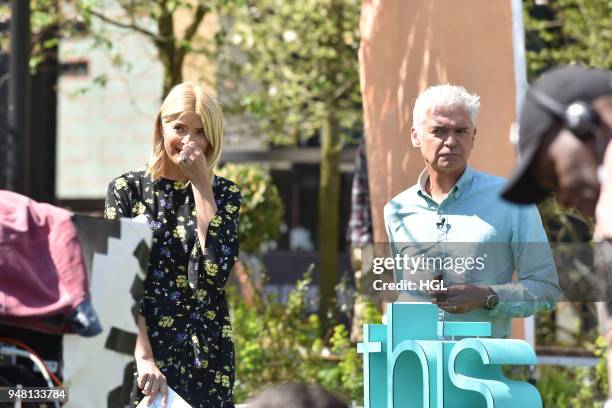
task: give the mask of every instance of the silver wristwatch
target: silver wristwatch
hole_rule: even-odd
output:
[[[492,310],[497,306],[499,302],[499,298],[496,292],[492,290],[494,289],[489,288],[490,292],[488,296],[486,298],[484,302],[484,306],[483,306],[485,310]]]

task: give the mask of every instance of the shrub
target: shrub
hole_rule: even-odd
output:
[[[254,395],[266,386],[277,383],[298,382],[318,384],[333,392],[346,401],[362,404],[363,374],[362,357],[356,353],[356,345],[350,341],[348,331],[345,325],[336,323],[329,338],[321,338],[319,316],[309,313],[308,292],[312,285],[311,275],[309,270],[296,284],[286,304],[282,304],[272,296],[256,291],[254,307],[248,306],[242,298],[230,290],[229,295],[236,353],[236,382],[234,390],[235,401],[239,403]],[[380,315],[374,306],[369,306],[367,315],[379,323]]]
[[[215,172],[220,176],[235,182],[241,191],[242,203],[240,210],[239,235],[241,250],[249,253],[258,254],[262,244],[278,237],[284,214],[284,207],[280,195],[269,174],[261,166],[242,164],[226,164]]]

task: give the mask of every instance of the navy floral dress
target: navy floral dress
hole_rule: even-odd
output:
[[[234,381],[234,353],[230,322],[224,287],[239,252],[237,229],[241,198],[240,191],[234,183],[218,176],[214,176],[213,191],[218,211],[210,222],[206,237],[206,246],[203,254],[198,241],[194,199],[190,183],[184,183],[163,178],[154,181],[142,170],[129,172],[111,181],[108,190],[105,207],[105,217],[111,219],[144,215],[153,232],[153,244],[140,312],[146,318],[148,334],[157,366],[167,378],[168,385],[194,407],[219,408],[233,407],[232,392]]]

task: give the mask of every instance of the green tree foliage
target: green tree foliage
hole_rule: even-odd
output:
[[[44,59],[53,58],[60,38],[66,38],[72,36],[80,31],[79,19],[74,15],[63,10],[60,4],[59,0],[30,0],[30,20],[31,56],[29,64],[33,74]],[[10,2],[3,2],[0,5],[0,21],[10,21],[11,15],[11,7]],[[10,52],[10,35],[0,36],[0,49],[5,52]]]
[[[166,95],[171,87],[182,81],[182,70],[186,56],[190,53],[196,52],[211,56],[214,51],[214,43],[208,44],[196,35],[206,15],[217,10],[224,0],[30,0],[31,8],[32,49],[31,66],[35,67],[45,56],[45,50],[57,45],[59,38],[68,38],[74,35],[88,35],[94,38],[96,46],[103,46],[113,52],[113,42],[103,25],[109,25],[122,30],[127,30],[142,36],[151,42],[156,48],[164,70],[163,95]],[[39,41],[40,33],[46,33],[51,29],[55,31],[55,38]],[[177,14],[185,15],[186,23],[184,29],[179,28],[176,19]],[[10,15],[10,8],[5,4],[0,6],[1,15]],[[2,47],[8,47],[8,39],[3,39]],[[104,83],[104,78],[99,78],[97,82]],[[122,56],[115,56],[119,61]]]
[[[283,221],[284,207],[277,188],[273,183],[269,173],[259,166],[253,165],[242,165],[227,164],[214,172],[219,175],[235,182],[241,190],[242,204],[240,209],[239,238],[241,250],[254,254],[258,254],[263,243],[277,238]]]
[[[172,87],[183,80],[182,70],[186,56],[192,52],[201,52],[210,54],[213,48],[205,48],[206,44],[200,44],[200,48],[196,49],[193,44],[199,29],[206,15],[217,8],[218,4],[215,0],[114,0],[110,2],[106,0],[71,0],[72,6],[81,12],[90,28],[95,19],[118,28],[128,30],[141,35],[148,39],[155,46],[164,69],[163,95],[167,94]],[[177,28],[176,16],[180,13],[189,15],[187,24],[184,30]],[[102,30],[94,33],[104,43],[112,45]],[[110,5],[116,6],[109,9],[115,11],[111,15],[108,11]]]
[[[239,64],[232,64],[228,72],[233,72],[239,78],[252,78],[256,88],[241,100],[242,107],[257,118],[262,129],[275,144],[292,145],[312,137],[321,137],[321,154],[318,215],[319,228],[318,241],[320,260],[319,288],[322,296],[320,307],[323,329],[327,328],[328,312],[335,296],[334,287],[338,281],[337,266],[339,227],[340,153],[350,132],[361,129],[361,117],[358,64],[360,0],[236,0],[225,8],[225,15],[230,16],[226,36],[239,51]]]
[[[355,401],[358,405],[363,404],[363,374],[362,357],[357,354],[355,345],[350,341],[348,332],[345,326],[341,324],[332,325],[331,336],[325,339],[320,338],[320,320],[316,314],[311,314],[308,294],[312,285],[311,274],[309,270],[301,280],[297,282],[286,303],[282,303],[272,297],[256,292],[255,307],[247,306],[242,297],[231,291],[229,293],[229,303],[232,310],[231,316],[236,355],[236,381],[234,391],[235,401],[239,403],[256,394],[263,388],[271,384],[293,382],[315,383],[337,394],[347,402]],[[367,313],[371,321],[380,321],[380,314],[374,305],[368,305]]]
[[[612,69],[612,2],[608,0],[563,0],[549,1],[547,5],[536,5],[534,0],[527,0],[525,4],[525,25],[527,33],[527,42],[531,49],[527,51],[528,69],[531,78],[535,77],[539,72],[554,65],[572,63],[581,63],[588,66]]]

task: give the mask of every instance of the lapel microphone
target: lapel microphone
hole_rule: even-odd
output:
[[[443,217],[439,220],[441,221],[436,222],[436,226],[438,229],[442,229],[444,226],[446,222],[446,218],[444,217]]]

